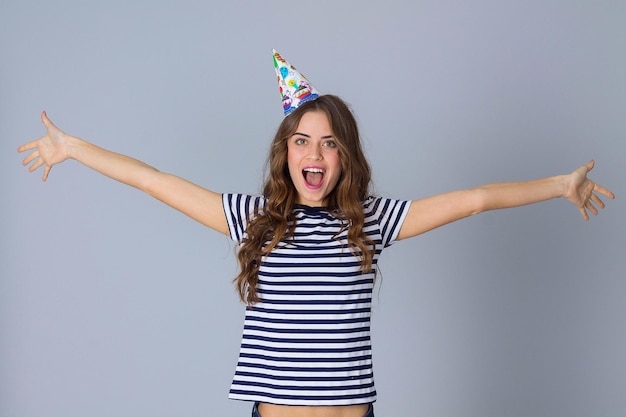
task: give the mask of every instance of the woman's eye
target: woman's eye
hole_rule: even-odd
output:
[[[328,141],[324,143],[324,146],[332,148],[335,148],[337,146],[335,142],[333,141]]]
[[[295,140],[295,144],[300,145],[302,145],[306,143],[305,139],[299,138]]]

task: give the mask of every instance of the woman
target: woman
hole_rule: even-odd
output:
[[[586,178],[594,165],[592,161],[569,174],[531,181],[485,185],[467,190],[455,191],[409,202],[369,196],[370,169],[362,151],[356,122],[350,110],[340,98],[330,95],[316,96],[295,106],[289,100],[289,112],[279,127],[270,149],[269,172],[262,195],[219,194],[126,156],[105,150],[61,131],[42,113],[47,135],[19,147],[18,152],[33,151],[22,161],[32,172],[42,166],[44,182],[53,166],[68,159],[74,159],[107,176],[142,190],[205,225],[236,240],[241,245],[237,256],[242,270],[235,280],[241,298],[247,305],[240,354],[229,398],[254,401],[253,416],[274,417],[371,417],[376,396],[372,372],[370,330],[371,296],[377,262],[382,249],[399,240],[415,236],[451,222],[485,211],[531,204],[554,198],[566,198],[576,206],[585,220],[605,206],[597,194],[615,198],[612,192]]]

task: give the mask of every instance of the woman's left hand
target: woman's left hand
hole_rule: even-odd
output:
[[[612,199],[615,198],[614,193],[602,186],[590,180],[586,175],[594,168],[595,162],[592,160],[587,164],[580,167],[574,171],[569,175],[570,181],[564,197],[577,206],[581,214],[585,220],[589,220],[589,212],[598,215],[598,208],[602,209],[606,206],[597,194],[601,194]]]

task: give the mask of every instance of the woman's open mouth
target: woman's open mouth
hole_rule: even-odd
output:
[[[302,170],[303,176],[306,186],[311,189],[319,189],[322,185],[325,173],[324,169],[317,167],[307,167]]]

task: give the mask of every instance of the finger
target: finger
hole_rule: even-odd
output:
[[[47,179],[50,171],[51,170],[51,166],[46,165],[44,169],[43,176],[42,175],[42,180],[44,183]]]
[[[595,161],[594,160],[590,160],[590,162],[589,162],[584,166],[587,167],[588,172],[592,170],[593,169],[595,165]]]
[[[605,209],[605,205],[603,202],[597,195],[593,194],[592,194],[590,198],[596,205],[603,209],[604,207]]]
[[[36,150],[29,154],[23,159],[22,163],[24,166],[28,164],[32,161],[40,156],[39,152]]]
[[[587,209],[588,210],[595,215],[599,214],[598,213],[598,211],[596,207],[592,204],[590,200],[588,200],[585,205],[585,206]]]
[[[47,127],[52,124],[52,123],[48,117],[46,111],[42,111],[41,116],[42,123]]]
[[[48,130],[52,128],[57,129],[58,129],[54,123],[49,119],[46,112],[44,110],[41,115],[41,119],[44,125]]]
[[[36,162],[29,167],[29,172],[33,172],[34,171],[43,165],[44,163],[41,159],[37,159]]]
[[[587,221],[589,220],[589,216],[586,210],[585,211],[585,207],[580,207],[579,210],[585,221]]]
[[[615,197],[614,193],[609,190],[606,188],[596,183],[594,185],[594,191],[598,192],[612,199],[616,198]]]
[[[29,142],[22,145],[18,147],[17,151],[21,153],[22,152],[33,149],[37,147],[37,141],[39,140],[35,140],[30,142]]]

